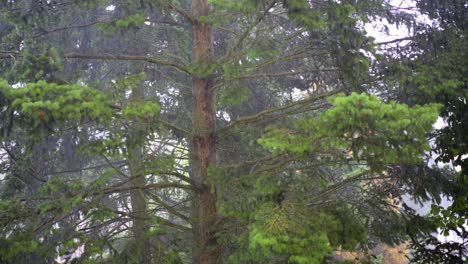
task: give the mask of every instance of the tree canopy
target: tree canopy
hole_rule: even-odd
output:
[[[466,260],[468,235],[464,227],[467,215],[466,138],[467,115],[466,106],[466,4],[461,1],[419,0],[414,7],[405,8],[383,0],[241,0],[237,1],[219,0],[84,0],[38,1],[13,0],[0,2],[0,262],[5,263],[303,263],[337,263],[336,251],[363,252],[368,263],[379,261],[371,250],[378,242],[394,245],[410,241],[413,262],[432,263]],[[366,32],[365,25],[379,20],[408,29],[409,37],[380,43]],[[404,195],[435,203],[429,216],[418,215],[400,199]],[[442,232],[455,231],[464,240],[460,244],[442,243],[431,236],[439,228]],[[432,151],[438,155],[436,161],[461,166],[461,171],[427,165]],[[449,209],[438,206],[442,196],[454,198]],[[436,131],[433,126],[439,116],[448,125]],[[423,14],[433,22],[420,21]]]

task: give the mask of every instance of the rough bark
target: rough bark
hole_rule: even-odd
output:
[[[202,264],[208,264],[221,263],[222,250],[216,236],[216,224],[218,216],[216,205],[216,198],[215,187],[211,185],[207,182],[208,172],[208,168],[212,165],[216,164],[216,141],[214,136],[215,130],[215,113],[213,89],[212,88],[214,83],[212,74],[201,71],[195,71],[200,73],[193,73],[192,80],[192,89],[194,102],[193,117],[193,135],[192,140],[193,164],[194,170],[192,175],[195,188],[192,210],[194,244],[193,249],[193,263]],[[207,0],[192,0],[192,10],[195,17],[192,27],[192,63],[203,68],[213,61],[213,45],[212,26],[197,22],[200,16],[208,15],[209,11]]]

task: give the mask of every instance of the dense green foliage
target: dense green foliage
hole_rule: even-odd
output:
[[[329,152],[337,149],[348,153],[355,161],[364,161],[372,170],[381,171],[389,164],[395,164],[416,163],[420,162],[425,150],[430,149],[425,138],[425,133],[430,129],[437,116],[437,107],[431,106],[409,108],[405,105],[392,102],[386,104],[382,102],[375,96],[370,96],[363,94],[352,94],[348,96],[339,96],[331,99],[332,108],[314,117],[300,119],[296,125],[302,133],[297,135],[289,129],[273,130],[260,140],[261,144],[273,149],[282,151],[286,150],[297,154]]]
[[[448,195],[453,199],[453,204],[445,208],[440,204],[432,206],[432,213],[427,217],[431,226],[430,231],[446,235],[452,232],[458,237],[460,241],[453,241],[441,242],[428,232],[423,234],[413,234],[414,263],[461,263],[466,260],[468,252],[468,233],[466,229],[468,206],[467,171],[468,158],[467,145],[468,116],[467,105],[467,64],[468,54],[466,49],[467,43],[467,7],[465,1],[420,0],[416,2],[420,12],[432,19],[433,23],[423,23],[417,26],[410,43],[396,48],[395,52],[387,54],[383,66],[387,81],[391,80],[398,85],[398,89],[389,89],[385,92],[392,98],[410,104],[419,104],[438,103],[443,106],[440,116],[444,121],[444,126],[430,136],[435,140],[431,150],[435,153],[435,161],[439,163],[448,163],[458,167],[457,177],[455,182],[448,184],[450,191]]]

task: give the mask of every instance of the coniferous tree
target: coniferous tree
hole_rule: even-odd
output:
[[[30,252],[35,261],[53,262],[55,258],[84,245],[85,249],[78,261],[141,263],[286,263],[322,263],[336,247],[352,250],[374,236],[393,244],[405,239],[402,216],[387,199],[402,193],[402,174],[409,180],[420,175],[403,174],[398,168],[421,163],[427,145],[425,137],[437,115],[437,105],[409,107],[389,100],[385,102],[364,93],[377,90],[378,77],[369,74],[370,54],[374,52],[373,40],[366,36],[360,24],[383,15],[382,10],[392,8],[382,1],[228,1],[224,0],[162,1],[115,1],[9,1],[1,5],[2,49],[0,55],[3,77],[9,81],[0,85],[2,142],[5,153],[5,183],[2,187],[2,228],[0,259],[5,262],[19,260],[22,252]],[[47,168],[37,173],[31,159]],[[401,232],[389,237],[385,229]],[[53,142],[42,148],[37,142]],[[72,153],[73,161],[62,153]],[[25,86],[15,90],[11,84]]]

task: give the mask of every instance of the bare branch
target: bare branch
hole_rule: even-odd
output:
[[[165,209],[170,213],[180,218],[189,223],[191,223],[191,219],[188,217],[179,212],[171,206],[168,204],[162,201],[162,199],[155,194],[151,193],[146,193],[151,196],[153,200],[154,200]]]
[[[77,29],[90,27],[95,25],[100,24],[112,23],[118,21],[118,19],[113,19],[115,20],[101,21],[95,21],[84,24],[76,25],[70,25],[65,27],[55,28],[47,30],[48,29],[42,29],[31,37],[36,38],[52,33],[64,31],[71,29]],[[171,25],[177,26],[181,26],[184,24],[174,21],[159,19],[145,19],[145,23],[146,22]]]
[[[168,128],[173,129],[182,133],[187,136],[191,134],[190,131],[186,130],[175,125],[169,122],[159,119],[157,122],[164,126]]]
[[[113,60],[119,60],[138,61],[142,61],[154,64],[162,65],[171,66],[185,73],[191,74],[186,66],[175,62],[161,60],[145,56],[131,55],[123,55],[101,54],[82,54],[70,53],[64,55],[64,58],[71,59],[90,59]]]
[[[166,219],[155,215],[154,214],[150,217],[142,218],[143,217],[138,217],[130,213],[123,211],[108,209],[109,210],[114,213],[120,215],[126,216],[131,218],[134,219],[145,219],[156,218],[158,221],[158,223],[163,225],[178,229],[182,231],[186,231],[187,232],[191,231],[191,228],[173,223]]]
[[[377,42],[376,45],[386,45],[393,44],[399,42],[413,40],[413,37],[403,37],[405,38],[400,38],[388,41],[382,42]]]
[[[119,165],[117,164],[121,164],[125,163],[121,161],[113,163],[113,162],[108,161],[108,163],[102,164],[97,165],[88,167],[71,169],[52,172],[47,174],[49,176],[61,174],[71,173],[75,173],[83,171],[90,170],[98,169],[107,168],[111,166],[110,164]]]
[[[138,185],[123,187],[109,187],[102,190],[103,191],[98,194],[107,194],[125,192],[133,190],[159,189],[174,188],[175,188],[187,190],[193,190],[193,187],[190,185],[175,183],[151,183],[153,184],[142,185]]]

